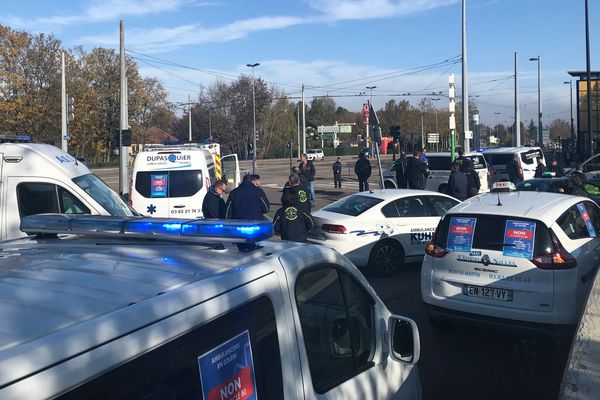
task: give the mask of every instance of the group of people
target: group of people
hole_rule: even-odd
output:
[[[393,167],[396,177],[397,187],[402,189],[406,188],[413,189],[424,190],[426,185],[426,181],[428,174],[428,161],[426,155],[426,149],[422,149],[421,151],[413,151],[413,157],[407,157],[405,152],[401,152],[399,157],[395,162]]]
[[[481,187],[481,184],[479,174],[475,171],[472,160],[459,152],[459,157],[453,162],[450,176],[448,181],[447,190],[447,194],[459,200],[463,201],[470,197],[477,195]]]
[[[299,166],[292,168],[292,173],[285,184],[281,200],[282,207],[278,209],[273,220],[275,234],[280,234],[282,239],[299,242],[306,242],[307,235],[314,225],[311,216],[311,210],[315,203],[314,186],[315,168],[311,160],[308,160],[306,154],[303,154]],[[214,219],[261,220],[265,219],[264,214],[270,211],[270,203],[264,191],[261,187],[260,176],[255,174],[246,174],[240,185],[229,194],[226,202],[222,199],[227,190],[227,182],[223,180],[217,180],[212,184],[203,200],[202,209],[204,218]]]

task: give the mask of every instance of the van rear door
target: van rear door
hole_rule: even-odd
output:
[[[239,162],[237,154],[230,154],[221,158],[222,172],[222,179],[226,180],[227,184],[227,191],[229,192],[239,186],[240,182],[240,175]]]

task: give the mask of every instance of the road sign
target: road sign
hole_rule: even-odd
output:
[[[317,129],[318,133],[338,133],[339,131],[339,126],[335,125],[333,126],[318,126]]]
[[[427,136],[427,142],[430,143],[439,143],[439,133],[428,133]]]
[[[469,131],[465,131],[465,139],[472,139],[473,137],[473,131],[467,130]]]
[[[335,138],[335,134],[333,133],[324,133],[321,135],[321,139],[326,140],[334,140]]]
[[[342,125],[340,126],[339,127],[339,133],[351,133],[352,131],[352,126],[348,125]]]
[[[64,140],[69,141],[71,140],[71,136],[69,135],[67,135],[63,137]]]

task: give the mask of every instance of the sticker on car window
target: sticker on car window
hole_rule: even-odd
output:
[[[159,175],[151,175],[151,198],[167,198],[167,174],[161,174]]]
[[[458,217],[452,217],[450,221],[446,250],[449,252],[471,252],[473,237],[477,219],[476,218]]]
[[[536,224],[535,222],[527,221],[507,220],[505,226],[503,245],[503,255],[513,257],[529,259],[533,258],[534,245],[535,239],[535,230]]]
[[[236,399],[243,400],[256,400],[254,369],[249,333],[247,329],[246,331],[212,349],[198,357],[198,362],[204,400]]]
[[[589,236],[593,238],[596,237],[596,233],[592,222],[586,208],[584,203],[579,203],[578,202],[577,207],[582,217],[587,229]]]

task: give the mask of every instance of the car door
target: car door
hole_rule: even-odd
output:
[[[240,183],[240,174],[239,163],[237,154],[229,154],[221,158],[222,172],[222,179],[226,180],[227,184],[227,193],[234,189],[238,187]]]
[[[389,235],[399,241],[402,245],[405,255],[409,257],[424,254],[425,246],[432,238],[440,218],[438,215],[434,215],[429,202],[426,196],[412,196],[394,200],[382,208],[382,212],[388,223],[392,225],[393,233]]]
[[[296,280],[294,295],[299,323],[297,325],[299,346],[301,353],[305,399],[343,399],[354,400],[406,399],[418,397],[412,367],[388,359],[389,355],[386,347],[381,345],[386,318],[382,309],[372,295],[357,278],[345,268],[332,265],[326,265],[300,272]]]

